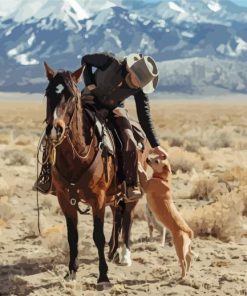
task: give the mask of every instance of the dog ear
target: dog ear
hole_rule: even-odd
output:
[[[45,61],[44,63],[45,71],[46,76],[49,81],[54,77],[55,71],[49,66],[48,65]]]
[[[171,167],[169,161],[168,162],[167,158],[164,160],[162,160],[163,167],[163,171],[166,172],[167,171],[171,172]]]

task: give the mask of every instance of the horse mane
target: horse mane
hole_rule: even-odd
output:
[[[52,116],[56,107],[57,107],[61,100],[64,95],[66,102],[71,96],[76,94],[74,84],[72,81],[71,71],[59,70],[55,76],[50,80],[45,92],[45,95],[47,99],[46,117],[44,121],[49,124],[50,119]],[[57,90],[57,86],[61,84],[65,87],[61,93],[57,93],[56,90]]]

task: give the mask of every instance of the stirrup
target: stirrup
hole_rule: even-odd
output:
[[[38,178],[32,188],[35,191],[39,190],[38,191],[44,194],[47,194],[51,192],[52,185],[51,178],[51,164],[48,162],[44,164],[43,163],[40,174]]]
[[[142,199],[142,193],[139,188],[140,187],[135,186],[131,186],[127,188],[126,192],[125,201],[128,202],[136,201],[140,199],[141,197]]]

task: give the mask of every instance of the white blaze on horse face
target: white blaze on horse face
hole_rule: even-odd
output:
[[[57,85],[56,89],[56,93],[58,94],[62,94],[60,93],[64,90],[64,86],[62,84],[58,84],[60,85]]]
[[[54,124],[51,131],[51,137],[52,139],[56,139],[57,135],[56,130],[54,126]],[[57,110],[56,109],[58,108],[55,108],[53,115],[53,123],[58,117]]]
[[[55,108],[53,115],[53,120],[58,119],[57,108]]]

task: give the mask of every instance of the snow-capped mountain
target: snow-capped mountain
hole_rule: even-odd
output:
[[[171,67],[172,62],[179,64],[178,60],[185,59],[196,64],[195,57],[199,60],[198,65],[205,65],[205,58],[214,59],[224,72],[229,65],[243,65],[247,60],[247,8],[241,8],[227,0],[176,0],[172,1],[164,0],[154,4],[141,1],[115,0],[8,0],[8,7],[1,0],[0,4],[0,91],[37,91],[42,92],[46,83],[43,74],[42,62],[45,60],[56,68],[74,69],[80,65],[80,59],[84,54],[92,52],[109,51],[122,56],[132,52],[141,52],[152,56],[160,63],[161,79],[159,86],[160,90],[166,90],[167,83],[166,74],[166,65],[172,68],[175,72],[179,71],[177,67]],[[239,87],[229,88],[229,90],[247,92],[247,78],[242,66],[231,68],[238,71]],[[208,80],[204,77],[211,68],[205,67],[206,74],[201,79],[205,85],[213,84],[212,80]],[[194,74],[193,66],[191,66],[192,71],[188,71],[184,75],[190,76]],[[218,83],[217,87],[225,88],[225,84]],[[195,81],[194,80],[192,89],[196,89]],[[199,59],[204,59],[202,64]]]

